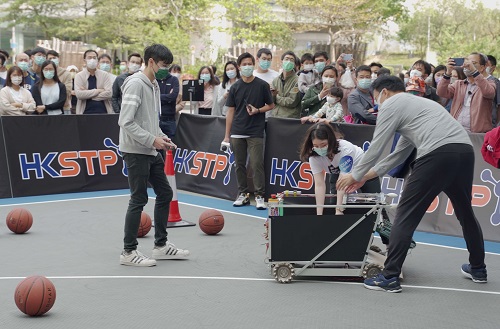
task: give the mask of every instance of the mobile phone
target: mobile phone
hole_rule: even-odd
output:
[[[343,60],[348,61],[353,60],[353,54],[344,54],[343,59]]]
[[[455,62],[455,66],[462,66],[464,63],[465,58],[453,58],[451,59]]]

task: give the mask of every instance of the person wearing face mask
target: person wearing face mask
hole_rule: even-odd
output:
[[[84,52],[83,58],[86,64],[85,68],[75,76],[75,92],[77,99],[76,114],[97,114],[114,113],[111,102],[112,92],[112,88],[111,77],[107,72],[97,69],[98,63],[98,55],[96,51],[90,49]]]
[[[265,202],[264,140],[265,123],[266,117],[265,112],[272,110],[274,106],[272,95],[267,82],[254,76],[255,58],[247,52],[240,55],[236,61],[242,77],[231,86],[226,103],[228,110],[226,117],[226,127],[223,142],[230,143],[235,162],[235,169],[239,195],[232,205],[238,207],[250,204],[250,198],[247,180],[247,171],[246,167],[248,158],[254,172],[253,181],[256,208],[260,210],[266,209]]]
[[[203,115],[212,115],[213,112],[215,116],[216,115],[221,115],[221,110],[217,102],[217,97],[219,93],[220,85],[215,78],[212,69],[208,66],[204,66],[199,69],[198,75],[198,79],[203,81],[204,87],[204,101],[199,101],[193,102],[195,106],[195,114],[197,108],[197,113]]]
[[[301,122],[304,123],[308,121],[314,123],[319,122],[323,122],[327,123],[332,122],[344,122],[344,112],[340,102],[343,97],[343,90],[338,87],[332,87],[329,91],[329,93],[326,97],[326,103],[322,106],[320,110],[310,116],[301,118]],[[322,117],[325,116],[325,118]]]
[[[404,162],[416,147],[417,153],[411,167],[411,173],[405,181],[404,188],[397,207],[389,242],[387,258],[382,273],[364,281],[364,288],[396,293],[402,291],[399,278],[414,232],[429,207],[439,193],[444,192],[450,199],[458,219],[462,226],[463,235],[469,252],[469,262],[462,265],[460,270],[463,275],[477,283],[487,283],[484,242],[482,231],[471,206],[474,171],[474,150],[469,136],[460,123],[455,120],[437,103],[421,97],[415,102],[415,96],[405,93],[405,87],[399,78],[391,76],[381,76],[373,84],[373,93],[379,107],[377,123],[370,146],[350,174],[342,176],[337,183],[337,189],[351,193],[371,179],[384,176],[389,170]],[[396,132],[402,134],[393,153],[378,161],[383,151],[393,138]],[[438,84],[438,90],[443,85],[450,85],[444,80]],[[450,60],[449,65],[448,78],[454,63]],[[469,62],[466,67],[471,69]]]
[[[126,72],[116,77],[115,81],[113,83],[112,92],[112,96],[111,100],[114,113],[119,113],[121,105],[122,97],[122,93],[121,88],[126,78],[135,73],[139,71],[143,62],[141,55],[138,53],[133,53],[128,56],[127,68]]]
[[[496,93],[495,97],[493,101],[492,110],[492,122],[494,127],[497,127],[500,120],[500,82],[497,78],[492,75],[495,70],[497,61],[495,57],[491,55],[487,55],[488,60],[486,67],[487,80],[494,81],[496,86]]]
[[[419,60],[414,63],[410,72],[410,78],[416,75],[424,79],[424,81],[429,81],[429,83],[426,83],[426,89],[423,97],[438,102],[440,101],[440,97],[438,96],[435,88],[430,85],[429,77],[431,77],[432,72],[432,68],[431,64],[423,60]]]
[[[336,134],[333,128],[329,123],[320,122],[311,126],[307,131],[299,152],[301,161],[309,162],[314,181],[314,191],[317,206],[316,211],[317,215],[323,215],[326,191],[325,172],[331,175],[337,175],[341,177],[350,173],[356,164],[360,162],[364,153],[363,149],[358,146],[353,144],[346,140],[337,138]],[[380,181],[378,177],[375,177],[359,190],[363,193],[380,193]],[[336,193],[337,197],[337,202],[336,215],[343,215],[343,210],[342,206],[344,193],[342,189]],[[384,239],[384,243],[389,242]]]
[[[344,116],[347,115],[347,98],[350,91],[347,90],[339,86],[338,81],[338,71],[334,66],[328,65],[323,70],[321,73],[321,79],[319,83],[308,89],[301,102],[301,117],[313,115],[326,103],[326,97],[332,87],[337,87],[341,88],[343,92],[343,96],[341,100],[341,104],[344,112]]]
[[[163,133],[171,138],[175,136],[176,132],[176,104],[179,93],[179,81],[176,77],[171,75],[169,70],[165,71],[161,70],[158,74],[163,76],[157,77],[157,81],[160,88],[161,111],[160,116],[160,127]]]
[[[65,114],[71,114],[71,99],[72,95],[71,94],[73,86],[73,81],[72,77],[70,73],[67,69],[62,68],[59,64],[60,64],[60,58],[59,53],[53,50],[49,50],[47,53],[47,60],[52,61],[57,69],[57,76],[61,82],[65,85],[67,98],[66,102],[63,109]]]
[[[7,72],[5,87],[0,90],[0,115],[25,115],[33,113],[36,105],[32,95],[29,91],[22,87],[23,81],[23,76],[24,72],[17,66],[12,66]]]
[[[127,61],[122,60],[120,63],[119,67],[120,73],[120,75],[126,73],[127,73],[128,65]]]
[[[355,123],[360,124],[364,123],[366,124],[375,125],[377,117],[374,113],[374,102],[372,94],[370,90],[371,84],[372,84],[370,67],[366,65],[362,65],[357,68],[356,72],[357,88],[350,93],[348,97],[348,110],[352,116]]]
[[[254,76],[259,78],[265,81],[271,86],[272,82],[279,74],[278,72],[270,68],[272,63],[272,53],[269,49],[265,48],[260,48],[257,53],[257,63],[255,71],[253,73]]]
[[[225,116],[227,113],[227,107],[225,104],[228,97],[231,86],[237,81],[241,78],[239,70],[236,61],[228,61],[224,67],[224,71],[222,84],[219,92],[217,100],[218,104],[218,108],[222,109],[221,115]]]
[[[495,82],[487,79],[486,67],[487,59],[485,55],[475,52],[464,59],[463,69],[467,79],[457,81],[453,84],[450,84],[451,75],[456,63],[451,58],[448,60],[446,72],[443,76],[443,80],[438,85],[438,96],[453,99],[451,107],[450,113],[468,132],[479,133],[487,132],[493,128],[492,117],[492,104],[496,94],[496,86]]]
[[[42,75],[40,80],[31,91],[36,104],[35,114],[54,115],[61,115],[65,113],[63,109],[67,99],[66,87],[58,78],[56,65],[51,61],[46,60],[40,67]]]
[[[272,117],[291,118],[300,118],[301,102],[300,104],[301,99],[298,84],[298,78],[294,71],[296,55],[291,51],[285,51],[281,57],[283,72],[278,77],[273,80],[271,88],[275,106],[271,114]]]
[[[446,71],[446,66],[442,65],[438,65],[434,70],[433,79],[432,77],[431,87],[435,88],[437,91],[437,87],[443,76]],[[451,105],[452,100],[440,97],[440,99],[439,103],[449,112]]]
[[[323,71],[325,67],[330,65],[331,63],[329,59],[328,53],[325,51],[319,51],[315,53],[314,52],[313,58],[314,66],[315,70],[319,73]]]
[[[15,56],[15,65],[19,67],[23,72],[23,87],[27,90],[31,90],[32,88],[39,79],[38,75],[34,73],[29,71],[29,56],[25,53],[20,53]]]
[[[314,66],[314,62],[312,54],[306,52],[301,58],[302,70],[298,72],[298,82],[299,90],[302,96],[304,96],[308,89],[321,81],[318,71],[315,70]]]
[[[186,102],[182,100],[182,84],[183,78],[186,79],[193,79],[195,78],[190,75],[181,77],[182,71],[182,69],[180,65],[174,64],[170,67],[169,72],[170,72],[172,76],[176,77],[179,81],[179,94],[176,101],[176,121],[178,121],[180,115],[182,110],[184,109]]]
[[[37,47],[30,51],[31,68],[30,66],[29,71],[35,74],[39,77],[41,76],[41,66],[46,60],[47,52],[44,48],[40,47]]]
[[[145,48],[144,53],[145,70],[134,74],[123,83],[123,100],[118,121],[120,127],[119,138],[119,148],[128,170],[128,180],[131,194],[125,218],[123,249],[120,258],[120,265],[147,267],[156,266],[156,260],[179,259],[186,259],[191,253],[187,250],[179,249],[167,239],[167,220],[173,193],[164,172],[164,161],[162,155],[156,150],[171,150],[177,148],[169,137],[162,132],[159,126],[159,115],[161,111],[160,92],[157,80],[161,80],[165,75],[173,61],[173,54],[165,45],[154,44]],[[151,258],[137,250],[138,243],[137,236],[143,210],[148,201],[148,184],[151,184],[156,195],[154,210],[154,246]]]
[[[113,62],[111,58],[112,57],[107,54],[101,54],[98,58],[98,68],[106,72],[110,75],[111,79],[111,81],[113,84],[117,76],[113,73]]]

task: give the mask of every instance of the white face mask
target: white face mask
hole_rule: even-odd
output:
[[[11,80],[14,85],[20,85],[22,83],[23,79],[22,77],[16,76],[15,77],[11,77]]]
[[[98,61],[96,60],[98,59],[88,59],[87,61],[86,59],[87,67],[88,69],[92,69],[92,70],[97,68]]]
[[[491,75],[491,71],[492,71],[491,67],[486,67],[486,73],[489,75]]]
[[[312,71],[314,68],[314,64],[304,64],[304,71]]]
[[[378,106],[379,111],[382,105],[381,100],[381,98],[383,90],[381,90],[376,100],[375,101],[375,105],[379,105]]]
[[[322,80],[323,83],[328,85],[332,85],[334,84],[336,80],[335,78],[323,77]]]
[[[415,69],[414,69],[410,71],[410,78],[417,77],[422,77],[422,72],[419,71]]]
[[[337,103],[338,102],[338,98],[336,97],[327,96],[327,103],[331,105],[333,105]]]
[[[172,73],[171,75],[175,77],[180,80],[180,73]]]
[[[409,80],[409,78],[404,78],[404,82],[405,86],[408,84]]]
[[[129,65],[128,63],[128,67],[129,73],[133,73],[137,72],[140,68],[141,66],[139,64],[131,63]]]

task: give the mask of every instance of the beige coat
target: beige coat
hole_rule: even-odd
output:
[[[16,102],[13,97],[10,91],[10,87],[5,87],[0,90],[0,115],[24,115],[33,113],[35,109],[36,105],[35,101],[29,91],[23,88],[20,88],[21,95],[22,99],[22,108],[19,108],[12,105],[11,104]]]
[[[111,102],[112,92],[112,84],[111,76],[107,72],[97,69],[95,73],[97,85],[97,89],[90,90],[88,90],[88,79],[90,76],[88,69],[84,69],[75,76],[75,92],[77,99],[76,114],[81,114],[85,111],[87,99],[92,99],[96,101],[104,101],[104,103],[108,113],[114,113]],[[103,89],[105,90],[99,93],[98,89]]]
[[[67,99],[63,109],[66,110],[70,110],[71,106],[71,100],[72,84],[72,80],[70,72],[65,69],[59,67],[58,70],[58,77],[61,82],[65,85],[67,94]]]

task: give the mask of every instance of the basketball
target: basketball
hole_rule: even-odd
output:
[[[16,305],[20,311],[30,316],[39,316],[49,311],[52,307],[56,299],[56,291],[52,282],[44,276],[30,276],[21,281],[16,288],[14,297]]]
[[[205,234],[210,235],[214,235],[220,232],[224,226],[224,218],[222,214],[218,211],[214,209],[210,209],[205,211],[200,215],[199,220],[199,227]]]
[[[31,213],[27,209],[21,208],[12,209],[8,214],[6,218],[6,223],[9,229],[13,232],[17,234],[21,234],[27,232],[31,227],[33,222],[33,218]]]
[[[141,214],[141,219],[139,228],[138,233],[138,237],[143,237],[148,234],[152,226],[152,221],[150,217],[147,213],[143,212]]]

